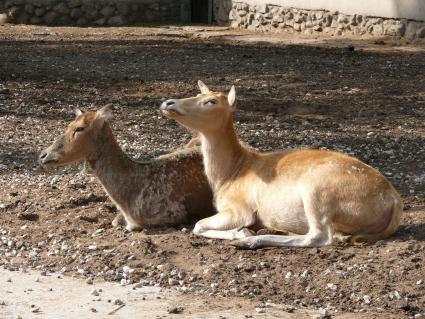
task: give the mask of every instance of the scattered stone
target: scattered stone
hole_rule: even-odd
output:
[[[327,286],[328,289],[333,290],[337,290],[338,287],[336,287],[338,286],[332,283],[328,283]]]
[[[166,311],[170,314],[180,314],[184,312],[184,308],[182,307],[173,307],[169,309]]]
[[[258,314],[266,313],[266,308],[260,307],[256,307],[255,310]]]
[[[118,299],[114,299],[112,303],[114,305],[124,305],[125,304],[122,300]]]
[[[168,278],[168,283],[170,286],[174,286],[179,284],[178,280],[177,280],[173,278]]]
[[[37,213],[29,212],[18,213],[18,219],[22,220],[33,221],[37,221],[39,219],[39,215]]]
[[[97,289],[94,289],[89,293],[94,296],[99,296],[99,293]]]
[[[36,307],[32,309],[31,312],[35,313],[39,313],[40,311],[40,307]]]
[[[371,303],[371,297],[367,295],[364,295],[362,298],[365,304],[367,304],[367,305]]]

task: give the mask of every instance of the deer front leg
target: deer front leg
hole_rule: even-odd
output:
[[[203,219],[196,223],[193,233],[197,235],[203,236],[208,238],[232,240],[244,238],[253,234],[250,230],[245,228],[255,224],[255,213],[241,214],[226,212],[222,212],[210,217]]]
[[[185,146],[185,148],[188,148],[197,147],[201,145],[201,141],[199,136],[195,136],[197,137],[193,137]]]
[[[113,218],[112,225],[113,227],[122,226],[126,225],[125,224],[125,222],[123,214],[120,211],[114,219]]]

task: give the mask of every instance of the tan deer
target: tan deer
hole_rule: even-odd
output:
[[[83,159],[100,181],[108,195],[122,214],[118,215],[113,221],[113,225],[123,224],[123,216],[128,231],[139,230],[144,227],[163,225],[176,225],[183,222],[188,218],[211,216],[212,202],[212,192],[203,171],[202,156],[198,148],[194,147],[176,151],[147,162],[136,162],[127,157],[118,144],[108,122],[112,117],[112,108],[110,104],[94,112],[83,113],[77,109],[75,119],[68,127],[65,133],[56,139],[51,146],[42,151],[39,157],[40,163],[45,167],[52,167],[69,164]]]
[[[194,233],[205,237],[235,240],[232,244],[247,248],[255,248],[269,246],[286,246],[315,247],[332,244],[335,232],[353,235],[352,240],[379,240],[387,237],[396,231],[400,222],[402,211],[402,202],[400,196],[387,179],[376,170],[357,159],[340,153],[320,150],[309,150],[260,153],[243,146],[237,138],[233,124],[233,114],[236,109],[236,92],[233,86],[227,96],[223,93],[210,91],[206,85],[199,80],[200,95],[184,99],[173,99],[165,101],[160,108],[164,115],[195,131],[199,131],[205,171],[214,193],[218,214],[199,221],[195,226]],[[245,228],[250,226],[261,227],[293,235],[263,235],[251,236]]]

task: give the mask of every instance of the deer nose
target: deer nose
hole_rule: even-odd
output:
[[[162,103],[161,107],[162,111],[164,109],[168,109],[166,108],[172,106],[176,104],[175,100],[169,99],[171,100],[167,100]]]
[[[47,156],[47,152],[44,152],[40,154],[39,158],[39,162],[42,163],[43,163],[43,161]]]

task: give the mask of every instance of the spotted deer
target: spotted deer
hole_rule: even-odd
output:
[[[316,247],[333,244],[336,232],[351,235],[352,242],[380,240],[389,236],[396,231],[400,223],[402,212],[402,202],[400,196],[388,180],[375,169],[355,158],[336,152],[310,149],[304,150],[261,153],[244,146],[238,139],[233,124],[233,115],[236,109],[236,92],[233,86],[227,96],[223,93],[210,91],[206,85],[199,80],[200,94],[195,97],[168,100],[162,103],[160,109],[164,115],[199,133],[206,175],[214,192],[217,214],[196,223],[193,232],[204,237],[233,240],[234,245],[246,248],[254,248],[272,246]],[[286,234],[278,234],[252,235],[248,227],[265,228]]]
[[[68,127],[65,133],[57,138],[52,145],[41,152],[38,160],[44,168],[70,164],[83,159],[97,177],[110,198],[118,208],[120,213],[113,221],[113,226],[126,224],[126,229],[130,231],[139,230],[148,226],[171,225],[178,225],[189,218],[204,217],[210,215],[213,209],[212,200],[212,193],[204,172],[201,154],[198,147],[193,147],[182,149],[146,162],[137,162],[131,159],[122,151],[115,138],[109,123],[112,116],[112,106],[108,105],[96,111],[84,113],[76,110],[76,118]]]

